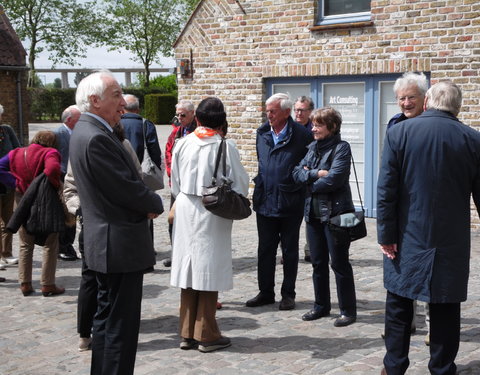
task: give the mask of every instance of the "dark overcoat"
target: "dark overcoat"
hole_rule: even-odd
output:
[[[84,248],[86,264],[90,270],[103,273],[119,273],[136,272],[147,269],[155,264],[155,255],[147,217],[148,213],[163,213],[162,199],[144,184],[139,175],[131,157],[117,138],[103,125],[96,119],[86,114],[82,114],[71,137],[70,148],[70,160],[81,204],[84,223]]]
[[[258,162],[258,173],[254,180],[255,186],[253,196],[253,207],[256,212],[264,216],[273,217],[302,216],[305,196],[305,185],[293,181],[292,172],[294,168],[303,158],[307,151],[307,147],[313,140],[312,133],[289,117],[287,125],[287,137],[275,145],[271,131],[271,127],[268,121],[257,130],[256,147]]]
[[[384,286],[391,292],[404,297],[432,303],[458,303],[466,300],[469,271],[470,247],[470,198],[472,192],[477,211],[480,203],[480,133],[463,124],[450,113],[437,110],[428,110],[415,118],[406,120],[392,127],[387,133],[383,153],[377,191],[377,231],[379,244],[398,244],[398,252],[396,258],[392,260],[384,256]]]

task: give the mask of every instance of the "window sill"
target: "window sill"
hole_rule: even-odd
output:
[[[316,25],[309,28],[310,31],[323,31],[328,30],[356,28],[366,27],[373,26],[373,21],[361,21],[359,22],[354,22],[340,23],[321,25]]]

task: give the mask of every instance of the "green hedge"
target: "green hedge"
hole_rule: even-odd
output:
[[[75,104],[75,95],[76,89],[74,88],[63,89],[59,88],[29,88],[28,90],[30,103],[30,122],[38,122],[47,121],[56,122],[61,120],[61,115],[64,109],[73,104]],[[166,90],[163,88],[143,88],[139,89],[133,88],[124,88],[124,93],[134,95],[138,97],[140,102],[140,106],[142,114],[146,113],[145,110],[145,101],[144,99],[147,94],[164,94]],[[175,98],[174,106],[176,102],[176,95]],[[170,120],[173,114],[169,119]]]
[[[156,124],[170,124],[170,120],[174,117],[175,113],[175,106],[177,102],[177,96],[173,94],[149,94],[145,96],[145,106],[144,117]]]

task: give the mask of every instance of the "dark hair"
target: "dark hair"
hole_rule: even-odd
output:
[[[124,128],[122,124],[121,123],[117,123],[113,128],[112,127],[114,135],[121,141],[119,142],[123,142],[125,139],[126,138]]]
[[[221,100],[215,97],[208,97],[200,102],[195,112],[196,116],[199,121],[203,126],[208,127],[214,129],[220,128],[225,125],[226,119],[226,115],[223,104]]]
[[[40,131],[35,134],[30,143],[31,144],[38,144],[45,147],[57,148],[56,136],[54,132],[50,131]]]
[[[340,113],[332,107],[323,107],[313,111],[310,117],[311,121],[315,123],[325,124],[330,133],[334,134],[339,134],[342,122],[342,118]]]

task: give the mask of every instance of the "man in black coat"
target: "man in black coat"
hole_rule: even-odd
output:
[[[450,81],[441,81],[427,91],[425,102],[425,112],[415,118],[404,120],[387,131],[378,183],[377,223],[378,241],[384,254],[384,284],[387,290],[385,321],[385,343],[387,351],[384,360],[383,374],[394,375],[406,373],[409,363],[410,324],[413,314],[413,300],[419,300],[429,303],[430,315],[430,354],[429,371],[435,375],[452,375],[456,373],[455,358],[459,348],[460,328],[460,305],[467,297],[470,251],[470,197],[472,193],[477,210],[480,206],[480,133],[462,123],[456,118],[461,107],[461,93],[459,88]]]
[[[149,234],[148,220],[157,217],[163,210],[161,198],[143,183],[131,157],[112,131],[119,122],[125,103],[120,85],[109,72],[99,72],[90,75],[81,81],[77,89],[76,102],[82,113],[71,138],[70,149],[70,160],[82,208],[84,223],[84,254],[88,269],[96,272],[98,287],[98,307],[93,330],[91,374],[133,374],[139,330],[144,271],[156,264],[152,240]]]
[[[266,102],[266,109],[268,121],[257,130],[256,146],[258,162],[258,175],[254,178],[255,186],[253,197],[253,207],[257,214],[258,246],[258,278],[259,294],[246,302],[246,306],[253,307],[275,303],[275,267],[277,248],[281,241],[284,277],[281,289],[282,298],[279,305],[279,310],[292,310],[295,306],[295,287],[298,267],[299,249],[299,231],[303,216],[303,211],[305,196],[305,188],[300,184],[295,183],[292,176],[293,169],[303,158],[307,151],[307,145],[313,141],[313,136],[305,127],[297,123],[290,117],[293,104],[288,95],[279,92],[270,97]]]

